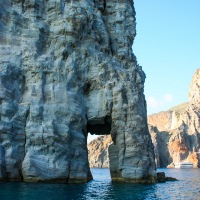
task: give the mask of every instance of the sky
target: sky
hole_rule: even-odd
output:
[[[148,114],[157,113],[157,112],[166,110],[181,103],[188,101],[188,94],[191,80],[194,73],[200,66],[200,0],[135,0],[134,2],[136,14],[137,27],[136,25],[137,34],[133,46],[133,51],[137,58],[138,62],[142,67],[146,75],[145,90],[145,94],[147,102],[147,110]]]
[[[135,0],[134,4],[136,12],[136,17],[137,27],[136,25],[137,34],[134,41],[133,47],[133,51],[137,58],[138,63],[141,65],[146,75],[145,87],[145,91],[144,91],[147,103],[147,115],[166,110],[181,103],[188,101],[188,95],[191,81],[196,69],[200,68],[200,0]],[[93,139],[94,137],[89,136],[89,140]]]

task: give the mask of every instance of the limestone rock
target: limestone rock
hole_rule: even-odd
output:
[[[200,99],[199,75],[200,69],[198,69],[194,75],[191,83],[189,95],[189,103],[185,103],[173,108],[168,111],[148,116],[149,129],[154,145],[156,157],[156,162],[158,167],[173,167],[175,163],[183,161],[188,161],[193,163],[194,167],[200,167],[200,114],[200,110],[199,97]],[[166,115],[168,117],[162,117]]]
[[[192,81],[190,87],[189,98],[190,104],[197,105],[199,106],[200,102],[200,69],[197,69],[192,79]]]
[[[123,180],[129,179],[139,182],[149,177],[155,177],[154,151],[147,125],[145,98],[143,94],[145,75],[132,52],[132,46],[136,31],[135,12],[132,0],[80,0],[76,1],[70,0],[40,0],[36,1],[28,0],[0,0],[0,7],[0,120],[0,180],[21,180],[35,182],[41,181],[74,182],[85,182],[91,179],[91,174],[89,168],[87,146],[87,132],[98,134],[111,134],[113,142],[110,155],[115,159],[111,173],[113,180],[119,178]]]
[[[97,138],[91,141],[88,145],[88,152],[89,162],[90,168],[109,168],[109,161],[108,148],[112,143],[112,139],[110,135],[106,135],[104,136],[100,136]]]

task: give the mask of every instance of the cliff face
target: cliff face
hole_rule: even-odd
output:
[[[152,141],[154,145],[155,155],[155,160],[158,167],[174,167],[174,164],[181,161],[188,161],[193,163],[195,167],[200,167],[200,101],[199,103],[200,95],[200,69],[198,69],[194,75],[191,84],[189,95],[189,103],[184,103],[169,110],[148,116],[149,131],[151,135]],[[99,161],[97,158],[94,162],[95,157],[93,153],[93,157],[89,156],[91,167],[98,167]],[[88,144],[90,150],[90,144],[94,147],[95,141],[92,143]],[[103,142],[102,144],[98,146],[103,146]],[[110,165],[105,165],[108,167]],[[106,150],[103,151],[106,152]]]
[[[100,136],[96,139],[92,140],[88,145],[88,150],[89,164],[91,168],[109,168],[109,161],[108,148],[112,143],[112,139],[110,135],[106,136]]]
[[[88,161],[87,146],[87,132],[98,134],[111,134],[114,143],[110,147],[111,173],[113,180],[122,180],[142,181],[149,177],[155,176],[154,152],[147,125],[145,98],[143,94],[143,88],[145,76],[141,68],[137,63],[132,51],[132,45],[135,34],[135,12],[132,0],[81,0],[75,1],[67,0],[0,0],[0,9],[0,99],[0,180],[44,181],[75,182],[84,182],[91,179]]]
[[[173,167],[175,163],[182,161],[189,161],[193,163],[195,167],[200,167],[200,106],[199,102],[200,96],[200,69],[198,69],[193,76],[190,88],[189,97],[189,102],[176,107],[168,111],[152,115],[148,117],[149,128],[152,139],[154,144],[158,167]]]

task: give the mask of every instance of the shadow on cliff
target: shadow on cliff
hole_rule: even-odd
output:
[[[170,135],[169,137],[169,133],[165,131],[159,132],[157,128],[157,127],[152,126],[151,129],[155,134],[156,132],[156,143],[154,143],[155,152],[157,160],[156,161],[157,168],[161,167],[162,168],[166,168],[172,161],[171,157],[170,156],[169,148],[168,147],[168,143],[165,141],[169,141]]]

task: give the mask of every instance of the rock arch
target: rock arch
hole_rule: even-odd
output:
[[[132,45],[135,34],[135,12],[132,0],[106,0],[102,1],[98,0],[60,1],[56,0],[26,1],[14,0],[10,1],[2,0],[1,5],[2,19],[0,25],[0,49],[2,53],[0,60],[0,85],[1,89],[0,98],[1,105],[0,144],[0,180],[21,180],[29,182],[85,182],[91,179],[87,155],[87,135],[88,129],[94,131],[98,128],[104,127],[106,132],[110,132],[115,144],[110,148],[111,162],[111,171],[112,179],[116,181],[145,182],[154,182],[155,172],[154,152],[150,136],[147,128],[146,105],[143,91],[145,75],[132,52]]]

